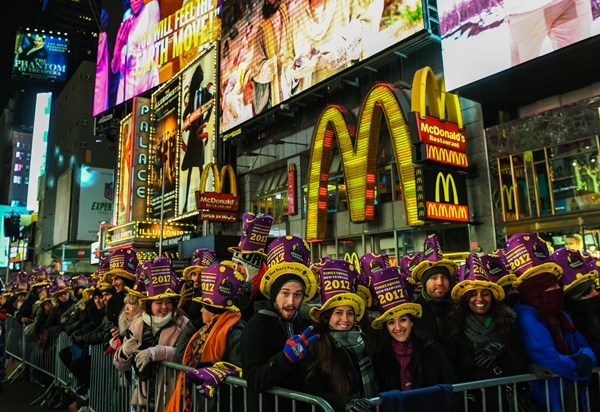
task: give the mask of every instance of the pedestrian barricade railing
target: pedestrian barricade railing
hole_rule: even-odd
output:
[[[91,375],[89,393],[89,405],[92,410],[96,412],[131,412],[131,373],[118,371],[113,364],[113,355],[105,353],[106,345],[99,344],[90,347],[91,365]]]
[[[593,370],[591,379],[585,383],[568,380],[555,375],[551,379],[541,380],[532,374],[527,374],[456,384],[452,385],[453,399],[453,409],[459,409],[466,412],[470,411],[493,412],[542,411],[553,412],[557,410],[579,412],[600,410],[600,366]],[[543,390],[542,400],[533,401],[530,385],[535,383]],[[376,397],[371,400],[378,411],[382,410],[383,397]],[[560,389],[556,391],[552,390],[553,385]],[[558,405],[560,409],[552,406]],[[415,394],[413,389],[411,396]]]
[[[516,412],[531,410],[553,412],[557,410],[580,412],[600,411],[600,368],[594,368],[590,381],[576,382],[554,375],[550,380],[540,380],[533,374],[511,376],[452,385],[452,410],[489,412],[496,411]],[[91,377],[89,391],[89,408],[94,412],[121,412],[142,411],[142,405],[131,405],[133,391],[140,382],[133,371],[121,372],[114,367],[112,354],[105,354],[106,345],[94,345],[89,348],[91,359]],[[9,381],[27,366],[36,369],[52,378],[55,384],[74,385],[74,378],[58,357],[60,350],[71,345],[69,337],[64,333],[52,338],[42,348],[38,342],[25,340],[24,327],[13,317],[9,316],[6,321],[6,354],[22,363],[7,379]],[[183,412],[186,404],[186,388],[190,397],[190,412],[231,412],[246,411],[248,404],[248,392],[246,380],[229,375],[211,400],[205,398],[196,387],[188,389],[184,378],[178,410],[168,412]],[[278,387],[274,387],[259,396],[260,410],[281,412],[303,410],[333,412],[333,408],[322,398]],[[171,362],[163,361],[158,363],[158,371],[165,379],[154,381],[152,395],[160,394],[163,406],[169,403],[178,374],[194,368]],[[384,401],[381,396],[371,399],[377,411],[381,410]],[[534,406],[530,390],[531,386],[536,386],[538,397]],[[163,412],[164,406],[159,410],[143,407],[146,412]],[[419,389],[401,393],[404,397],[415,394]]]

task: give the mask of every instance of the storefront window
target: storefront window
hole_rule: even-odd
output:
[[[513,184],[513,178],[511,164],[509,158],[499,159],[499,169],[500,181],[501,195],[504,213],[504,221],[510,221],[517,220],[517,212],[515,190]]]
[[[513,178],[517,188],[516,193],[519,210],[519,218],[526,218],[531,217],[531,206],[529,200],[529,193],[527,181],[527,172],[525,168],[524,155],[512,155],[513,167]]]
[[[546,149],[533,151],[534,170],[537,193],[539,214],[543,216],[552,214],[552,204],[550,182],[546,157]]]
[[[392,165],[389,164],[384,166],[377,169],[378,189],[378,202],[389,202],[393,200],[393,196],[392,185],[393,187],[392,178]]]

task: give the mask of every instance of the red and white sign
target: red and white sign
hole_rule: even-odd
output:
[[[447,121],[443,122],[436,118],[427,115],[425,120],[422,120],[418,112],[414,112],[411,114],[415,117],[418,130],[419,141],[425,143],[437,146],[445,147],[460,152],[466,152],[466,130],[459,130],[458,125]]]
[[[297,214],[296,199],[296,173],[295,169],[288,171],[287,182],[288,204],[288,214],[293,215]]]
[[[85,250],[83,249],[79,249],[77,253],[78,257],[83,258],[85,255]]]
[[[239,196],[234,196],[231,194],[226,193],[222,194],[213,192],[206,192],[202,195],[201,191],[196,191],[197,205],[199,209],[209,209],[212,211],[218,210],[219,211],[238,211],[239,207]]]
[[[208,211],[204,210],[205,211],[201,211],[201,220],[220,222],[235,222],[237,218],[237,214],[234,212],[209,211]]]

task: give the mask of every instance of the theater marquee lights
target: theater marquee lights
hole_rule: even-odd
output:
[[[422,225],[428,214],[419,213],[427,204],[418,205],[415,169],[411,152],[424,152],[420,159],[416,154],[415,162],[424,161],[442,163],[457,167],[467,167],[466,150],[466,138],[458,96],[445,91],[443,79],[437,80],[431,68],[426,67],[417,71],[413,79],[412,102],[408,102],[404,95],[390,84],[377,82],[368,92],[361,106],[357,123],[348,110],[338,105],[328,105],[319,116],[313,135],[307,192],[306,241],[318,241],[324,239],[327,222],[327,185],[332,154],[333,139],[337,138],[347,190],[349,214],[351,222],[362,222],[372,220],[375,212],[374,204],[376,179],[376,169],[381,120],[384,115],[391,139],[402,191],[407,225],[412,226]],[[468,209],[458,208],[452,212],[445,213],[436,210],[446,208],[445,194],[448,189],[444,189],[444,198],[432,207],[437,211],[430,216],[449,215],[444,219],[465,221],[464,216],[468,216]],[[426,107],[429,101],[429,115]],[[460,219],[453,219],[455,213]],[[450,183],[445,179],[445,187]]]

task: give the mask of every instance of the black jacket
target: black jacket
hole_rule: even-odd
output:
[[[70,299],[65,302],[61,302],[59,301],[57,305],[53,307],[48,318],[46,325],[48,332],[54,335],[58,335],[63,328],[63,326],[60,321],[63,314],[68,310],[69,310],[73,303]]]
[[[436,301],[427,301],[420,293],[414,302],[422,305],[422,317],[414,319],[414,324],[418,329],[426,334],[429,338],[441,343],[443,339],[443,332],[446,328],[446,322],[449,314],[454,306],[454,302],[450,298],[450,293],[447,294],[447,299],[440,302]]]
[[[302,391],[302,377],[298,365],[288,360],[283,351],[285,345],[290,335],[286,324],[275,309],[272,301],[262,301],[255,304],[255,315],[249,320],[241,335],[242,357],[242,367],[248,386],[248,411],[258,411],[258,394],[268,390],[275,386]],[[294,334],[301,334],[308,325],[308,321],[297,316],[290,324]],[[270,396],[263,396],[263,410],[275,410],[272,406],[275,400]],[[288,409],[280,404],[280,410],[291,410],[291,404]]]
[[[119,325],[119,317],[124,307],[124,299],[128,293],[124,292],[117,293],[110,298],[107,303],[105,308],[106,314],[110,322],[115,325]]]
[[[31,292],[30,293],[23,303],[21,307],[17,312],[15,316],[16,316],[18,322],[21,323],[23,318],[27,318],[31,321],[33,317],[33,307],[35,302],[39,300],[39,295],[36,290]]]
[[[571,316],[574,326],[587,340],[597,359],[600,359],[600,296],[582,301],[565,298],[563,310]]]

